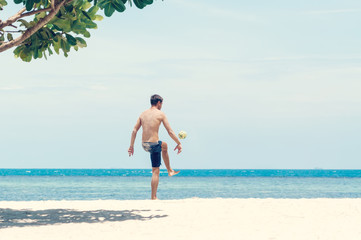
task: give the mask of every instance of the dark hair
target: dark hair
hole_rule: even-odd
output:
[[[151,105],[154,106],[159,102],[163,102],[163,98],[160,96],[156,94],[155,94],[151,96],[150,101]]]

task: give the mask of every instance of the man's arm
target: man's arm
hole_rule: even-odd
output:
[[[135,126],[134,127],[134,128],[131,135],[131,139],[130,148],[129,146],[128,152],[129,156],[133,155],[134,153],[134,144],[136,137],[137,133],[141,126],[141,121],[139,117],[138,119]]]
[[[177,145],[174,150],[177,150],[178,148],[178,154],[182,151],[182,147],[180,142],[177,136],[171,128],[168,120],[165,114],[164,113],[163,120],[163,124],[167,131],[169,135],[177,144]]]

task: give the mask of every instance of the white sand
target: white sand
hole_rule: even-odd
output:
[[[169,239],[201,240],[215,239],[219,240],[228,239],[285,239],[289,240],[300,239],[304,240],[319,239],[330,240],[334,239],[361,240],[361,199],[214,199],[187,199],[185,200],[168,200],[152,201],[148,200],[120,201],[55,201],[33,202],[0,202],[0,240],[20,239],[25,240],[52,240],[63,239],[85,240],[102,239],[106,240]]]

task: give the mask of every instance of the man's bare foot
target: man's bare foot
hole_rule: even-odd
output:
[[[176,171],[172,170],[171,172],[168,172],[168,174],[170,177],[175,175],[179,173],[181,171]]]
[[[157,197],[155,198],[150,199],[152,200],[159,200]]]

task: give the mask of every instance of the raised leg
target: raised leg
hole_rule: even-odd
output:
[[[169,177],[170,176],[173,176],[179,173],[181,171],[175,171],[171,168],[170,163],[168,152],[168,150],[167,143],[163,142],[162,143],[162,157],[168,172]]]
[[[159,167],[153,167],[152,170],[151,188],[151,198],[152,200],[156,200],[157,198],[157,190],[159,182],[159,176],[160,170],[159,172]]]

